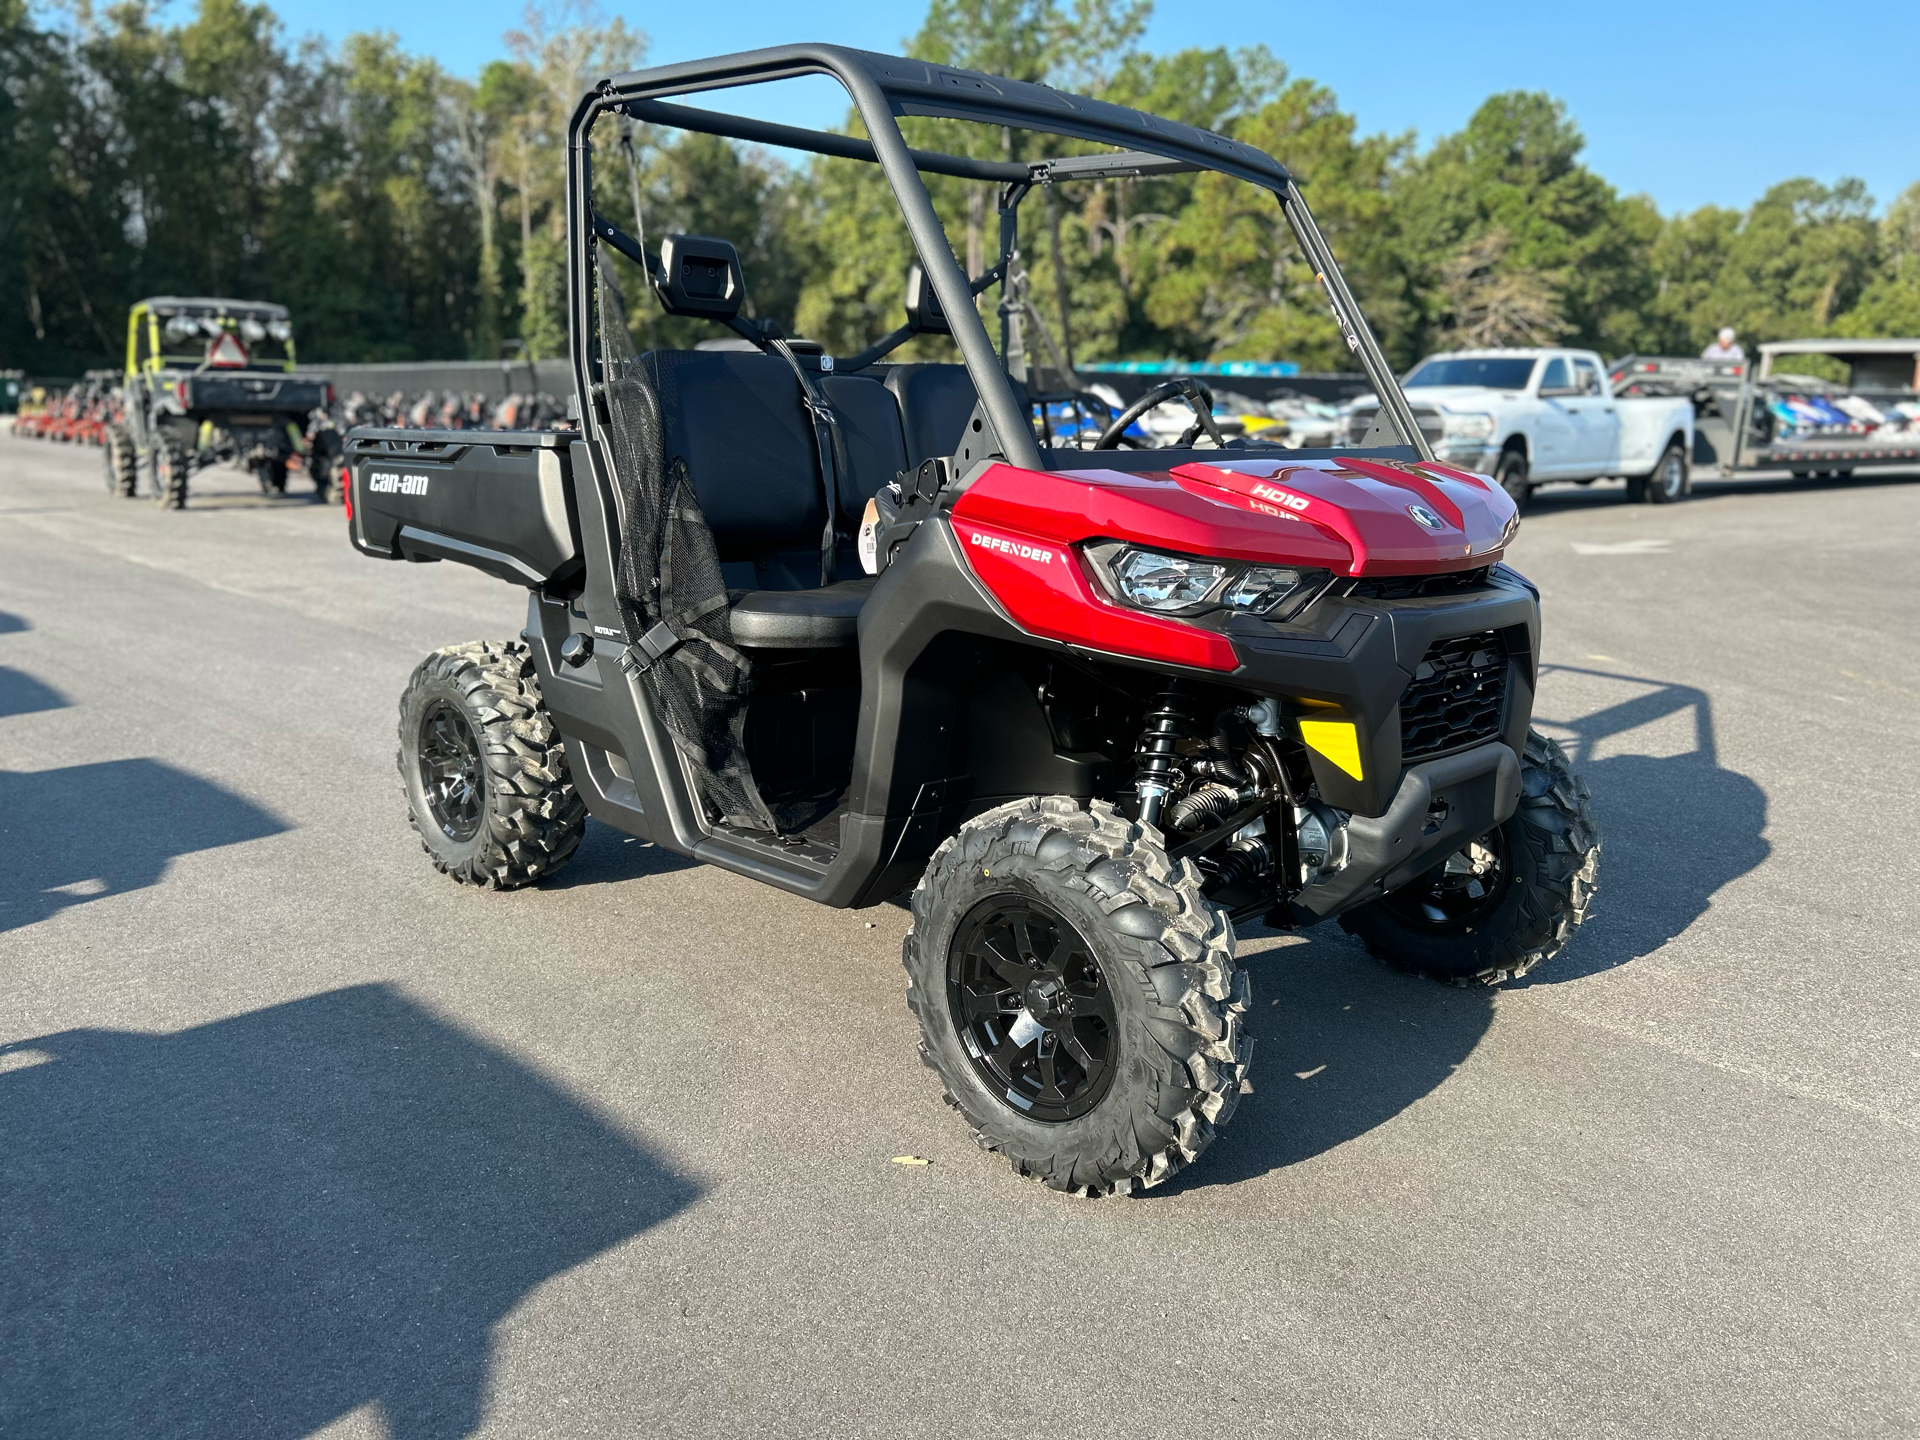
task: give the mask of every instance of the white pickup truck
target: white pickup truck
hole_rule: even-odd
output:
[[[1694,411],[1689,398],[1615,399],[1601,357],[1587,349],[1519,348],[1445,352],[1423,359],[1401,382],[1423,431],[1441,462],[1494,476],[1520,505],[1534,486],[1551,481],[1589,482],[1612,476],[1626,477],[1629,500],[1667,503],[1690,494]],[[1349,442],[1358,442],[1375,420],[1378,401],[1370,396],[1352,406]]]

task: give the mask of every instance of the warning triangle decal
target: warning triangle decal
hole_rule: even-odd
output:
[[[212,368],[246,368],[249,363],[248,352],[236,336],[223,331],[210,345],[206,363]]]

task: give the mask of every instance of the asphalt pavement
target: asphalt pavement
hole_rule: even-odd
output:
[[[261,498],[240,473],[202,475],[184,514],[106,495],[97,452],[0,436],[0,1435],[26,1437],[887,1436],[1910,1436],[1920,1431],[1920,769],[1913,760],[1920,689],[1920,478],[1702,481],[1689,504],[1628,507],[1617,484],[1539,496],[1510,557],[1546,595],[1541,727],[1566,741],[1591,785],[1606,844],[1596,913],[1570,949],[1529,983],[1496,992],[1455,990],[1390,974],[1336,930],[1243,936],[1256,995],[1254,1093],[1200,1164],[1144,1197],[1086,1202],[1053,1195],[978,1151],[917,1059],[899,960],[903,910],[829,911],[593,826],[570,869],[537,891],[477,894],[435,874],[408,828],[394,767],[395,703],[414,663],[435,646],[518,633],[522,593],[453,565],[379,565],[350,551],[339,509]]]

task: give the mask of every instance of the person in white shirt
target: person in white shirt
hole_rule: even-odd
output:
[[[1702,359],[1723,361],[1736,360],[1744,360],[1744,350],[1737,342],[1735,329],[1731,326],[1723,326],[1718,331],[1715,342],[1708,345],[1701,353]]]

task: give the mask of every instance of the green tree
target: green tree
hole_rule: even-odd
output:
[[[1881,268],[1866,285],[1854,306],[1839,317],[1834,326],[1835,333],[1860,337],[1901,338],[1920,336],[1920,182],[1916,182],[1891,204],[1880,228]]]
[[[529,4],[522,26],[505,37],[525,83],[526,107],[514,120],[514,171],[521,228],[520,336],[530,359],[563,355],[567,338],[565,256],[565,135],[572,112],[590,78],[634,69],[646,55],[647,37],[628,28],[621,19],[606,20],[591,0],[563,0],[548,8]]]
[[[1822,334],[1859,299],[1877,270],[1879,233],[1872,216],[1872,200],[1861,181],[1848,179],[1830,188],[1810,179],[1794,179],[1772,187],[1751,209],[1731,238],[1725,259],[1708,294],[1708,303],[1752,341]]]
[[[1513,92],[1490,97],[1463,128],[1402,168],[1390,189],[1400,253],[1415,314],[1395,350],[1398,359],[1410,360],[1459,319],[1445,313],[1444,272],[1473,244],[1495,230],[1508,237],[1503,263],[1539,278],[1552,291],[1572,342],[1617,352],[1639,335],[1641,317],[1653,293],[1648,254],[1654,237],[1645,208],[1622,200],[1578,159],[1585,141],[1559,101],[1538,93]]]
[[[1167,336],[1172,353],[1196,358],[1247,359],[1291,358],[1317,369],[1353,364],[1311,269],[1301,255],[1275,197],[1256,187],[1218,175],[1204,175],[1196,183],[1192,200],[1161,234],[1157,272],[1144,306],[1147,317]],[[1408,142],[1379,136],[1358,140],[1354,118],[1340,110],[1331,90],[1297,79],[1246,113],[1225,116],[1221,129],[1281,160],[1298,179],[1320,224],[1371,319],[1391,333],[1403,311],[1387,194],[1387,182]]]
[[[125,238],[132,224],[111,115],[89,102],[85,60],[70,36],[38,30],[20,0],[0,4],[0,139],[10,160],[0,173],[0,364],[68,374],[118,356],[124,335],[124,297],[131,284],[131,249]]]

